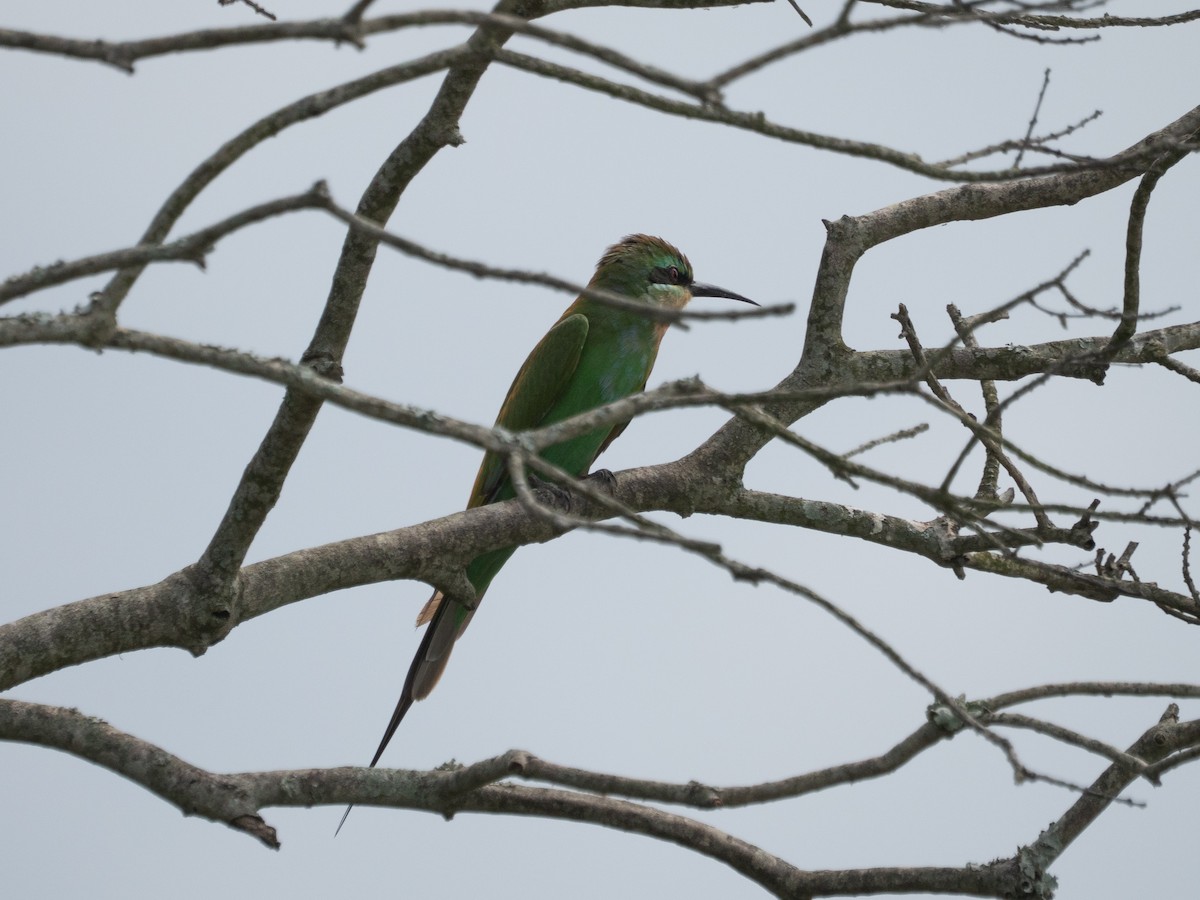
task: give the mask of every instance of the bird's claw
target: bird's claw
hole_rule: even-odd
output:
[[[590,482],[597,482],[602,489],[610,494],[614,493],[617,483],[616,475],[610,470],[606,469],[599,469],[587,475],[586,480]]]
[[[548,494],[551,504],[569,511],[571,504],[571,494],[569,490],[556,483],[544,480],[530,471],[527,476],[530,487],[536,491],[543,491]]]

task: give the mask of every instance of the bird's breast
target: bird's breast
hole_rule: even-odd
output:
[[[614,348],[599,365],[600,376],[598,380],[599,396],[597,405],[621,399],[641,390],[644,386],[654,362],[663,333],[657,326],[652,330],[647,330],[641,322],[637,325],[622,329],[617,333]]]

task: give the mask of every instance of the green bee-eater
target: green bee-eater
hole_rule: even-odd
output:
[[[553,423],[644,390],[668,323],[633,310],[614,307],[584,294],[574,301],[529,355],[515,377],[495,422],[509,431],[528,430]],[[691,265],[682,253],[663,239],[640,234],[627,237],[604,252],[588,287],[617,294],[656,307],[680,311],[694,297],[722,297],[754,304],[750,299],[721,288],[693,281]],[[466,629],[491,581],[516,548],[510,546],[485,553],[470,562],[465,571],[477,595],[472,609],[436,591],[417,617],[417,625],[429,624],[410,667],[396,708],[370,765],[374,768],[411,704],[428,696],[443,672],[455,642]],[[576,477],[585,475],[598,455],[625,429],[627,423],[603,427],[544,449],[541,457]],[[466,508],[472,508],[513,498],[515,494],[504,457],[488,450],[479,470]]]

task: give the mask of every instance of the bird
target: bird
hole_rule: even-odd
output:
[[[545,426],[644,390],[669,322],[634,309],[611,305],[585,291],[570,305],[531,352],[515,376],[495,422],[497,426],[513,433]],[[695,297],[726,298],[758,306],[753,300],[723,288],[693,280],[692,264],[676,247],[659,237],[633,233],[605,250],[587,287],[589,291],[609,292],[656,309],[681,310]],[[505,547],[483,553],[466,565],[466,575],[475,590],[476,600],[469,606],[436,590],[417,616],[417,626],[428,625],[408,671],[401,694],[369,767],[375,767],[412,704],[427,697],[439,681],[455,644],[473,618],[490,583],[517,548]],[[546,448],[539,455],[574,477],[585,477],[596,458],[626,429],[628,422],[600,427]],[[503,455],[489,449],[484,455],[467,504],[468,509],[512,499],[516,493]]]

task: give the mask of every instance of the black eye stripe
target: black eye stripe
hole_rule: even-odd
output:
[[[651,270],[650,280],[655,283],[688,285],[692,283],[692,279],[690,273],[673,265],[671,266],[662,266],[656,267]]]

